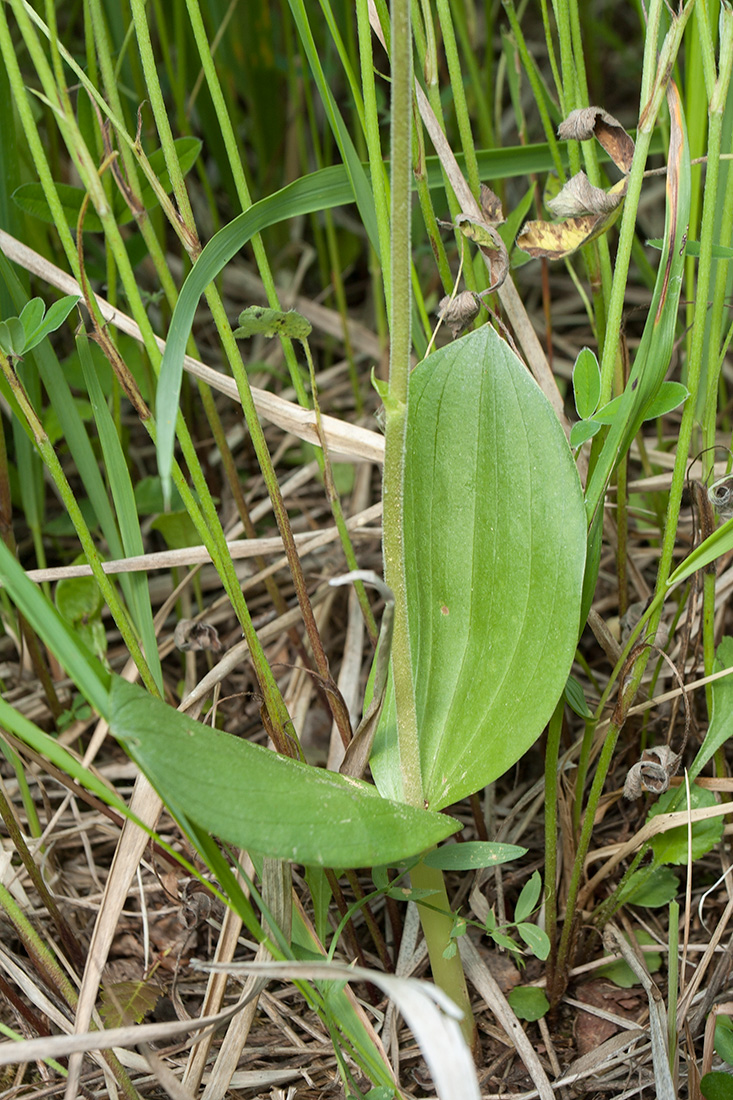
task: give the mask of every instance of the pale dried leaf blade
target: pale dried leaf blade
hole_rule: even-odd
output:
[[[607,191],[592,185],[584,172],[580,171],[568,181],[554,198],[547,201],[547,206],[556,217],[563,218],[573,217],[589,214],[604,214],[612,212],[622,200],[623,194],[615,190]]]
[[[442,1100],[479,1100],[480,1096],[473,1058],[463,1038],[458,1021],[461,1014],[455,1005],[440,988],[422,980],[401,978],[362,967],[331,963],[268,962],[264,963],[225,964],[221,968],[230,973],[264,974],[274,978],[298,980],[368,981],[377,986],[393,1000],[417,1040],[432,1076],[437,1096]],[[220,969],[217,965],[192,960],[192,967],[206,971]]]
[[[478,314],[480,308],[480,304],[475,294],[470,291],[465,291],[452,298],[446,295],[440,302],[437,310],[439,319],[449,327],[455,340],[473,321]]]
[[[558,135],[561,139],[584,141],[595,137],[606,151],[619,169],[626,174],[630,171],[635,147],[632,139],[615,117],[599,107],[593,106],[574,110],[558,127]]]

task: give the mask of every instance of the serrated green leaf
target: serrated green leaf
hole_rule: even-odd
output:
[[[257,306],[250,306],[239,314],[239,326],[232,334],[239,339],[249,338],[258,334],[270,337],[278,335],[292,339],[302,341],[308,338],[312,330],[312,326],[309,321],[294,309],[285,311]]]
[[[488,324],[426,358],[411,374],[405,475],[404,536],[407,602],[424,798],[436,810],[482,788],[513,765],[539,737],[564,689],[577,642],[586,542],[586,521],[578,475],[567,441],[551,406],[507,343]],[[370,763],[376,783],[385,796],[401,800],[401,777],[394,712],[394,688],[389,686]]]
[[[684,865],[688,860],[688,826],[684,824],[678,827],[656,835],[650,841],[656,864]],[[724,822],[723,816],[692,823],[692,834],[691,857],[693,861],[708,853],[722,837]],[[712,807],[717,804],[715,793],[692,782],[690,789],[690,805],[692,809]],[[647,817],[647,821],[669,810],[673,801],[678,799],[678,792],[671,788],[661,796],[650,810]],[[685,809],[686,800],[676,808]]]
[[[141,1022],[146,1015],[153,1011],[163,992],[160,986],[150,981],[125,980],[103,985],[100,999],[100,1014],[109,1028],[117,1028]]]
[[[521,891],[515,907],[514,918],[515,922],[520,922],[524,921],[531,915],[535,908],[539,899],[542,887],[542,880],[538,871],[535,871],[525,884]]]
[[[508,993],[507,999],[516,1016],[520,1019],[530,1022],[540,1019],[549,1011],[550,1005],[545,993],[542,989],[535,987],[527,987],[517,986]]]
[[[582,686],[576,678],[571,674],[568,678],[565,688],[565,698],[566,702],[579,717],[586,719],[592,719],[593,715],[587,704]]]
[[[520,858],[527,853],[527,849],[517,846],[492,842],[470,841],[465,843],[448,845],[426,854],[422,861],[429,866],[445,870],[467,870],[499,865]]]
[[[594,352],[589,347],[584,347],[579,353],[573,368],[572,379],[575,404],[579,416],[583,421],[592,417],[597,407],[601,391],[601,378],[599,365]]]
[[[666,381],[661,384],[659,391],[645,412],[644,417],[646,421],[653,420],[672,411],[681,405],[689,397],[689,392],[685,386],[680,383],[672,381]]]
[[[225,840],[261,855],[311,865],[346,868],[380,865],[415,855],[460,829],[460,823],[444,815],[382,799],[373,785],[307,765],[199,723],[116,676],[110,692],[110,727],[174,813]]]
[[[546,933],[536,925],[528,922],[523,922],[516,925],[517,932],[521,938],[537,958],[544,960],[548,957],[550,949],[550,942]]]
[[[581,446],[596,435],[600,431],[602,424],[598,421],[592,420],[580,421],[572,425],[569,441],[572,448],[577,448]]]

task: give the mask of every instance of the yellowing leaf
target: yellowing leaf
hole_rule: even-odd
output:
[[[620,205],[607,214],[586,215],[571,218],[559,223],[543,221],[531,221],[526,223],[516,240],[517,247],[534,257],[545,257],[551,260],[560,260],[570,255],[585,244],[609,229],[620,213]]]
[[[509,261],[507,249],[499,234],[488,222],[473,218],[465,214],[459,214],[455,220],[455,228],[459,229],[464,236],[475,243],[490,262],[491,268],[491,284],[490,289],[495,290],[504,283],[509,267]]]
[[[130,981],[114,982],[104,987],[101,995],[100,1014],[108,1028],[128,1026],[134,1023],[140,1023],[146,1015],[152,1012],[163,991],[157,984],[151,981]]]

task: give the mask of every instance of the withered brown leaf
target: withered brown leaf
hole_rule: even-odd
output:
[[[635,147],[633,140],[616,118],[600,107],[592,106],[572,111],[568,117],[558,126],[558,136],[564,140],[588,140],[595,137],[621,171],[627,174],[630,170]]]

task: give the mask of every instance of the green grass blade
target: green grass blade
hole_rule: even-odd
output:
[[[0,581],[8,591],[15,604],[50,650],[57,658],[88,701],[102,717],[108,717],[108,698],[110,675],[79,639],[76,633],[61,617],[39,588],[28,579],[22,567],[15,559],[4,543],[0,542]]]
[[[79,355],[104,457],[105,466],[117,514],[125,555],[130,557],[142,555],[144,550],[132,483],[115,425],[95,371],[86,333],[81,333],[76,340]],[[146,575],[142,572],[130,575],[129,601],[134,621],[141,636],[147,660],[162,695],[163,683]]]
[[[185,350],[199,301],[207,286],[215,280],[226,265],[255,233],[286,219],[330,208],[353,200],[353,194],[342,169],[324,169],[300,179],[255,204],[217,233],[206,245],[182,287],[171,321],[166,348],[161,364],[156,397],[156,419],[158,430],[157,452],[159,473],[165,487],[170,481],[176,423]]]

